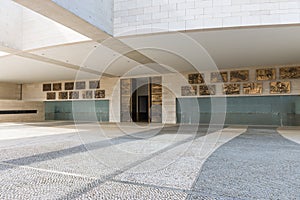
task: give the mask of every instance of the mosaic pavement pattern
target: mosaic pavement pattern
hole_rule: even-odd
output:
[[[129,124],[106,124],[102,125],[90,123],[73,124],[69,122],[22,123],[0,123],[0,199],[131,199],[257,199],[300,199],[300,144],[280,135],[275,128],[253,127],[215,127],[187,125],[162,127],[158,125],[148,126],[136,126]],[[300,134],[296,128],[290,135]]]

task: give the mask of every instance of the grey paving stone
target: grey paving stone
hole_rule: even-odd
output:
[[[221,147],[210,156],[203,166],[199,177],[193,189],[200,193],[210,194],[214,196],[229,198],[252,199],[300,199],[300,145],[287,140],[277,133],[275,129],[265,128],[249,128],[247,132],[229,142]]]
[[[91,179],[59,174],[39,171],[30,169],[17,168],[13,168],[0,164],[0,169],[4,168],[7,170],[0,170],[0,199],[6,200],[19,199],[17,200],[40,199],[57,199],[64,196],[72,191],[82,187],[82,185],[86,185],[94,180]]]
[[[0,199],[156,199],[231,199],[298,199],[297,192],[299,188],[299,174],[300,145],[291,142],[278,135],[274,129],[251,128],[244,134],[225,144],[215,151],[204,165],[198,178],[200,167],[199,147],[201,143],[194,139],[186,152],[185,140],[192,136],[204,136],[207,132],[207,127],[202,126],[193,133],[195,127],[190,126],[162,128],[159,133],[153,135],[153,131],[138,133],[133,136],[128,136],[114,130],[109,132],[111,137],[97,137],[96,132],[88,131],[81,135],[87,143],[83,144],[78,138],[71,134],[30,138],[25,139],[23,145],[21,140],[0,141]],[[166,163],[170,165],[159,170],[150,171],[152,167],[158,168]],[[174,156],[178,158],[170,164]],[[169,137],[175,140],[170,142]],[[197,180],[194,186],[193,182]]]
[[[134,200],[171,200],[169,199],[176,200],[182,200],[186,198],[187,194],[183,192],[169,190],[151,187],[147,187],[135,185],[121,183],[111,182],[106,182],[106,183],[98,187],[96,187],[89,191],[89,192],[78,197],[76,199],[105,199]]]

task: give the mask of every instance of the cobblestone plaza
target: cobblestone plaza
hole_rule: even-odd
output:
[[[75,199],[138,200],[300,200],[300,0],[0,0],[0,200],[71,200]]]
[[[295,128],[278,129],[274,127],[232,126],[220,127],[172,125],[164,127],[154,125],[150,127],[143,124],[139,127],[129,124],[124,125],[112,124],[101,125],[89,123],[73,124],[69,122],[47,122],[43,123],[2,123],[0,134],[1,161],[0,166],[1,180],[0,199],[299,199],[300,179],[299,169],[300,165],[300,144],[299,135],[295,138]]]

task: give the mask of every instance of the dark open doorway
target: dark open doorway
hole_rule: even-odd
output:
[[[151,122],[162,123],[162,87],[161,83],[162,81],[161,77],[146,77],[142,78],[122,79],[121,82],[121,122],[145,122],[149,123]]]
[[[150,122],[149,113],[149,99],[150,97],[149,78],[138,78],[132,80],[132,88],[133,93],[131,97],[131,101],[132,109],[131,117],[133,122]]]
[[[149,100],[148,101],[149,97],[147,96],[139,96],[138,99],[138,121],[141,122],[149,122],[149,114],[148,110]]]

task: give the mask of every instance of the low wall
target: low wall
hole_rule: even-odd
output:
[[[44,103],[42,102],[34,102],[7,100],[0,100],[0,122],[29,122],[44,121],[45,119]]]

